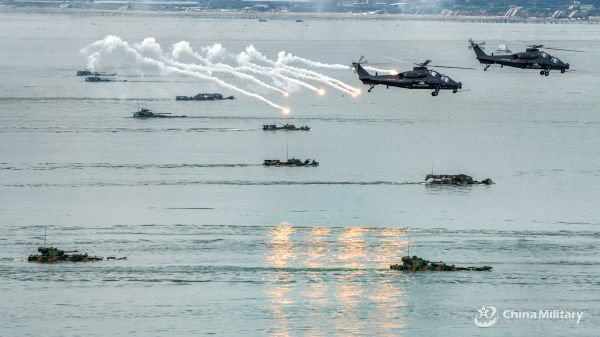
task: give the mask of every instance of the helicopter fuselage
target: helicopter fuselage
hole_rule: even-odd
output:
[[[383,85],[387,87],[399,87],[409,89],[428,89],[433,90],[432,95],[436,97],[440,90],[453,90],[455,93],[462,88],[462,82],[457,82],[445,75],[441,74],[434,70],[431,70],[426,67],[414,67],[412,71],[407,71],[392,75],[372,75],[365,70],[360,64],[356,63],[352,65],[356,70],[359,76],[359,80],[364,84],[370,86],[369,92],[377,85]]]
[[[500,64],[498,65],[525,69],[537,69],[541,70],[539,74],[548,76],[550,70],[558,70],[563,73],[570,68],[570,65],[547,53],[536,48],[527,48],[526,51],[517,53],[502,55],[487,55],[477,44],[473,44],[472,46],[476,54],[477,60],[482,64],[486,64],[485,71],[493,64]]]

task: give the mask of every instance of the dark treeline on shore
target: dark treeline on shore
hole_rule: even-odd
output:
[[[460,16],[503,16],[513,18],[542,18],[584,20],[600,15],[600,0],[584,0],[580,1],[566,0],[498,0],[493,1],[483,0],[407,0],[403,1],[391,0],[370,1],[366,0],[113,0],[109,1],[97,0],[0,0],[0,5],[19,8],[59,8],[119,10],[158,10],[181,11],[200,11],[223,10],[255,12],[320,12],[343,13],[400,14],[414,14]]]

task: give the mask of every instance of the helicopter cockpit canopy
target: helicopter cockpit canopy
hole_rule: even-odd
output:
[[[420,71],[416,70],[418,71],[408,71],[404,73],[404,76],[407,78],[421,78],[426,76],[426,73],[421,71]]]
[[[521,59],[534,59],[538,57],[536,54],[528,53],[529,52],[525,52],[523,53],[519,53],[515,54],[516,58]]]

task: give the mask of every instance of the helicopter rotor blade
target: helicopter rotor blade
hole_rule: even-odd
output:
[[[561,48],[551,47],[546,47],[545,45],[541,44],[535,45],[534,43],[533,45],[522,41],[516,41],[517,43],[522,44],[528,47],[538,49],[557,50],[562,51],[577,52],[581,52],[579,53],[585,52],[582,50],[578,50]]]
[[[577,52],[581,53],[585,51],[579,50],[568,49],[558,48],[549,47],[545,47],[542,49],[555,50],[564,51]]]
[[[484,46],[478,45],[480,44],[475,44],[475,45],[480,47],[480,49],[485,50],[486,47]],[[472,45],[468,45],[468,49],[472,49],[475,47]]]
[[[427,60],[421,63],[413,63],[413,64],[418,66],[421,67],[426,67],[431,61],[432,60]]]
[[[464,67],[450,66],[434,65],[430,65],[430,67],[441,68],[446,68],[459,69],[472,70],[476,70],[476,68],[468,67]]]
[[[475,68],[465,67],[444,66],[442,65],[430,65],[431,60],[426,60],[425,62],[421,63],[417,63],[393,57],[386,56],[386,58],[393,60],[397,62],[400,62],[408,64],[413,64],[415,65],[424,67],[428,65],[431,67],[446,68],[465,69],[472,70],[476,70]]]

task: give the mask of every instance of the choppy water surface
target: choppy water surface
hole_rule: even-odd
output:
[[[598,106],[600,29],[597,25],[506,25],[388,21],[271,21],[263,23],[247,20],[220,21],[159,17],[108,17],[2,14],[0,22],[0,315],[0,336],[202,335],[333,336],[383,335],[584,336],[597,335],[600,281],[599,223],[600,151]],[[455,95],[379,88],[354,100],[330,89],[324,98],[299,90],[288,100],[228,78],[233,82],[293,108],[292,123],[312,126],[312,132],[262,132],[262,124],[289,121],[269,106],[246,97],[224,102],[175,102],[174,96],[226,90],[188,78],[150,73],[118,83],[85,83],[73,74],[86,66],[80,48],[110,33],[134,43],[152,35],[165,47],[184,39],[197,48],[217,42],[236,54],[251,43],[274,58],[281,49],[321,62],[349,63],[363,54],[373,62],[389,56],[416,61],[431,59],[440,64],[478,67],[478,71],[446,71],[471,90]],[[495,44],[512,40],[526,40],[564,48],[585,49],[583,54],[556,54],[578,71],[541,77],[535,72],[493,68],[484,74],[465,45],[469,37]],[[482,305],[515,310],[555,309],[585,312],[581,323],[516,323],[501,319],[493,328],[477,328],[472,321]],[[82,264],[36,265],[24,261],[42,242],[46,225],[49,244],[97,255],[128,256],[128,260]],[[409,251],[414,254],[459,265],[492,265],[492,273],[398,273],[386,269]],[[493,178],[497,185],[442,189],[421,184],[431,170],[442,173],[464,172],[478,179]],[[287,147],[291,156],[318,159],[318,168],[264,168],[261,160],[285,157]],[[128,117],[141,105],[190,117],[183,119],[135,120]],[[358,86],[352,71],[326,71],[330,75]]]

